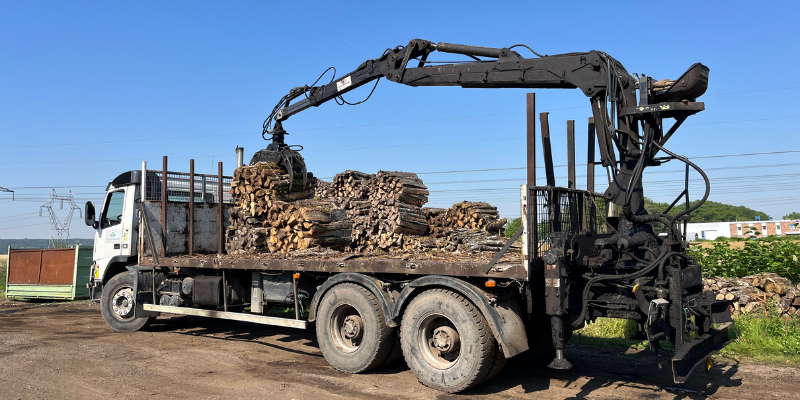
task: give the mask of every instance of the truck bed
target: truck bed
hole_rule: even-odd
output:
[[[322,253],[316,252],[297,252],[289,255],[265,253],[232,255],[207,254],[159,256],[159,266],[174,268],[200,268],[290,271],[334,273],[348,272],[417,275],[443,275],[467,277],[503,278],[521,280],[527,280],[527,273],[522,264],[520,254],[512,248],[492,267],[488,274],[484,272],[486,265],[496,254],[492,252],[484,252],[469,254],[442,253],[438,254],[426,253],[419,254],[399,253],[359,254],[330,251]],[[140,266],[155,266],[151,256],[140,257]]]

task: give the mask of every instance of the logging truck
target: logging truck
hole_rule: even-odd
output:
[[[162,313],[200,316],[301,329],[314,328],[322,354],[334,369],[347,373],[361,373],[403,358],[422,384],[448,393],[463,391],[500,373],[508,357],[523,356],[549,361],[550,368],[570,369],[565,346],[573,331],[601,316],[636,320],[652,351],[658,352],[662,341],[669,340],[676,349],[670,360],[675,383],[684,382],[695,367],[729,343],[730,305],[703,291],[701,267],[688,255],[680,227],[709,195],[708,178],[696,164],[664,147],[684,119],[705,109],[697,100],[707,89],[709,68],[696,63],[675,81],[630,76],[618,61],[601,51],[541,56],[525,45],[494,48],[438,43],[417,39],[389,50],[328,84],[297,87],[281,98],[264,124],[264,137],[273,143],[254,155],[251,165],[280,166],[291,175],[298,171],[304,188],[308,183],[303,159],[293,147],[285,145],[283,124],[289,117],[379,79],[411,86],[460,86],[466,88],[578,88],[591,100],[592,118],[588,120],[587,190],[576,189],[574,147],[569,148],[569,184],[560,188],[555,182],[547,114],[540,115],[546,184],[538,187],[535,174],[535,97],[528,94],[528,175],[519,188],[521,227],[497,252],[456,252],[434,255],[409,252],[358,251],[355,247],[336,252],[287,252],[239,253],[226,250],[226,235],[236,206],[231,189],[232,176],[224,176],[221,162],[217,175],[195,174],[191,163],[187,174],[168,170],[166,157],[162,169],[136,168],[111,180],[101,207],[86,203],[85,222],[96,230],[90,288],[93,301],[99,301],[103,318],[115,331],[143,330]],[[683,199],[686,207],[676,214],[645,212],[642,178],[645,168],[676,160],[686,166],[687,183],[670,208]],[[688,181],[690,167],[701,175],[707,186],[700,203],[689,202]],[[594,191],[594,167],[607,168],[610,186],[601,194]],[[427,58],[435,51],[469,56],[460,63],[438,63]],[[655,235],[651,224],[659,222],[668,228],[666,236]],[[273,306],[293,310],[293,316],[268,312]],[[526,58],[512,49],[525,47],[537,57]]]

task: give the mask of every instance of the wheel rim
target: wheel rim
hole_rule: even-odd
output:
[[[339,351],[346,353],[352,353],[358,350],[363,340],[364,330],[364,325],[362,317],[356,309],[350,304],[339,304],[333,312],[331,318],[331,322],[329,325],[329,334]]]
[[[431,314],[423,319],[418,328],[417,336],[418,340],[418,346],[423,359],[431,366],[437,369],[443,370],[451,367],[458,361],[460,354],[460,335],[457,329],[451,320],[445,316],[440,314]]]
[[[132,317],[135,305],[132,288],[128,287],[121,287],[116,291],[112,297],[111,304],[113,315],[118,319],[123,320]]]

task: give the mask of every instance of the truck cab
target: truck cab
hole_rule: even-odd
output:
[[[125,271],[127,266],[135,265],[137,257],[139,225],[137,215],[140,192],[141,176],[141,171],[129,171],[119,175],[107,185],[105,197],[99,211],[90,200],[85,206],[85,223],[95,229],[93,257],[94,262],[91,271],[91,278],[89,283],[92,301],[99,301],[102,285],[119,272]]]

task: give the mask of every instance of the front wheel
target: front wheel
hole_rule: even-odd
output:
[[[445,289],[434,289],[425,292],[413,299],[404,313],[401,325],[401,341],[403,353],[409,367],[423,385],[449,393],[461,392],[498,373],[505,362],[498,344],[486,320],[476,306],[461,295]]]
[[[151,324],[155,319],[155,317],[134,317],[134,311],[136,307],[136,300],[133,291],[133,278],[130,273],[125,272],[117,275],[110,279],[103,289],[101,300],[101,313],[106,323],[115,330],[120,331],[137,331],[145,328]]]

